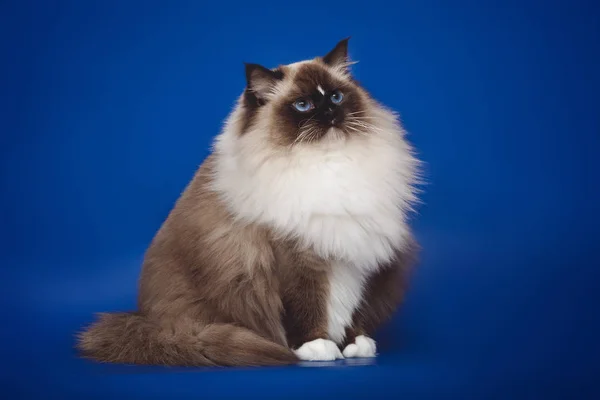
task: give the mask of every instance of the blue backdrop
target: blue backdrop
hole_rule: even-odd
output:
[[[206,398],[236,396],[270,398],[364,397],[441,398],[532,398],[535,393],[591,398],[599,371],[599,197],[600,104],[599,5],[591,1],[396,1],[251,2],[149,1],[16,1],[0,4],[0,106],[1,304],[2,366],[0,395],[4,398],[138,398]],[[382,354],[373,365],[243,370],[170,369],[99,365],[77,359],[72,348],[74,331],[91,320],[94,312],[133,308],[142,253],[196,168],[208,153],[210,144],[244,85],[243,61],[273,66],[323,54],[348,34],[357,77],[377,98],[398,111],[426,166],[427,186],[414,228],[425,250],[403,311],[381,338]]]

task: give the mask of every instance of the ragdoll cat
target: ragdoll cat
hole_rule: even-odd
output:
[[[375,330],[392,315],[401,302],[407,278],[417,248],[406,219],[416,199],[415,186],[418,162],[395,115],[376,102],[350,74],[346,38],[325,56],[272,69],[246,63],[247,86],[215,142],[212,154],[204,161],[155,236],[145,256],[139,287],[138,311],[125,313],[103,314],[79,335],[77,346],[83,356],[105,362],[193,366],[250,366],[291,364],[301,360],[332,360],[344,358],[376,356]]]

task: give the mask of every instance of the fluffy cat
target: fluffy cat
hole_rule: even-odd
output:
[[[292,364],[300,360],[325,360],[376,356],[376,342],[370,337],[401,303],[409,269],[414,263],[417,247],[406,219],[416,199],[415,188],[418,164],[396,115],[375,101],[350,73],[346,38],[325,56],[270,69],[254,64],[246,64],[247,86],[215,141],[212,154],[204,161],[155,236],[146,253],[139,288],[138,311],[126,313],[100,314],[98,320],[80,333],[77,345],[82,355],[102,362],[194,366],[248,366]]]

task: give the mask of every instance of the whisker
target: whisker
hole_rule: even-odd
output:
[[[349,118],[353,119],[362,120],[376,120],[379,118],[364,116],[350,116]]]
[[[301,129],[298,135],[292,143],[290,144],[289,149],[290,149],[295,145],[303,140],[311,131],[314,127],[314,124],[310,126],[309,125],[308,129]]]
[[[297,143],[305,141],[309,142],[313,139],[311,139],[317,131],[317,125],[313,123],[308,128],[308,129],[303,130],[303,131],[294,142],[294,144]]]
[[[346,125],[347,126],[361,132],[368,131],[382,132],[382,130],[372,125],[368,124],[349,121],[348,122],[347,120]]]
[[[364,134],[366,133],[362,131],[351,125],[345,125],[345,127],[353,132],[355,132],[360,134]]]
[[[306,138],[306,142],[309,143],[313,142],[316,138],[319,131],[316,125],[313,129],[311,129],[310,133]]]
[[[306,120],[302,120],[298,125],[299,128],[301,128],[307,124],[314,118],[316,117],[316,114],[313,115],[313,116]]]
[[[355,125],[356,126],[360,126],[366,128],[368,128],[374,130],[381,131],[381,129],[370,123],[365,121],[354,120],[350,119],[351,120],[346,121],[346,123]]]
[[[347,116],[351,116],[359,114],[362,114],[366,112],[364,111],[357,111],[355,112],[351,112],[346,114]]]

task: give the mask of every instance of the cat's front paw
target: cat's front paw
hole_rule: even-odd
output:
[[[325,339],[317,339],[305,343],[295,351],[295,353],[299,359],[306,361],[331,361],[344,358],[337,345],[333,341]]]
[[[372,339],[364,335],[356,336],[354,343],[347,345],[343,351],[343,356],[347,358],[355,358],[353,357],[365,358],[376,357],[376,342]]]

